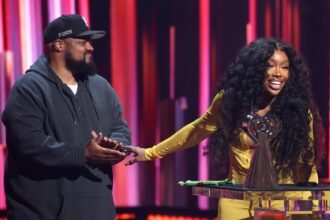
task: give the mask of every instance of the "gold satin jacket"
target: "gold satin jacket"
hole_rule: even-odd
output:
[[[145,156],[149,161],[157,158],[162,158],[168,154],[194,146],[219,129],[221,125],[218,115],[219,106],[223,92],[221,90],[214,98],[208,110],[199,118],[182,128],[171,136],[160,143],[150,148],[147,148],[145,152]],[[244,183],[252,158],[254,150],[253,146],[253,142],[245,131],[242,128],[238,138],[230,145],[229,152],[230,167],[228,179],[230,180],[234,180],[236,184],[240,184]],[[318,177],[315,164],[309,179],[310,182],[318,182]],[[279,184],[288,184],[293,183],[293,177],[283,178],[279,177]],[[310,136],[313,138],[312,119],[310,124],[311,128]]]

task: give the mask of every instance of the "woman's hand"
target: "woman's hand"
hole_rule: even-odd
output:
[[[137,162],[140,162],[147,161],[147,158],[145,156],[145,149],[137,146],[125,146],[124,149],[125,149],[129,152],[132,152],[134,155],[132,159],[128,160],[125,164],[127,167],[127,165],[131,165]]]

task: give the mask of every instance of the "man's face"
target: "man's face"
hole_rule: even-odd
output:
[[[64,40],[65,44],[66,44],[65,59],[65,63],[66,67],[74,73],[77,77],[91,75],[95,74],[96,70],[92,57],[92,53],[94,49],[92,46],[91,41],[88,39],[79,39],[69,38]]]

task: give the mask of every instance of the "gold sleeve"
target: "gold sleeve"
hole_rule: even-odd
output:
[[[160,143],[150,148],[147,148],[145,152],[145,156],[148,160],[152,160],[158,158],[162,158],[168,154],[191,147],[195,145],[207,137],[211,134],[218,130],[219,126],[218,113],[219,105],[223,93],[221,90],[214,98],[211,105],[205,113],[199,118],[185,126],[179,130],[171,136]]]

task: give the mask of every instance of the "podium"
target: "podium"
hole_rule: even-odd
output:
[[[330,206],[329,202],[330,198],[324,195],[330,192],[330,183],[320,183],[314,186],[300,186],[292,184],[281,184],[273,190],[263,190],[249,189],[241,185],[208,185],[201,182],[192,187],[192,195],[214,197],[221,199],[228,199],[252,201],[259,201],[259,207],[254,208],[254,220],[273,219],[275,220],[280,219],[291,219],[290,217],[291,216],[301,213],[307,213],[314,216],[312,219],[330,220]],[[272,208],[272,202],[278,200],[284,200],[284,205],[283,210],[276,210]],[[300,197],[298,197],[305,192],[312,194],[308,199]],[[300,217],[292,219],[305,219],[302,214]]]

